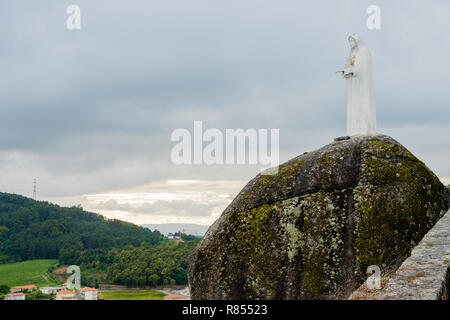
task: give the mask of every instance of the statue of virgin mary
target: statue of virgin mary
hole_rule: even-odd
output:
[[[376,117],[374,99],[373,85],[372,62],[371,55],[368,49],[364,44],[361,37],[355,34],[348,37],[351,51],[344,69],[337,71],[342,73],[343,77],[347,79],[348,87],[347,116],[347,133],[349,136],[356,135],[370,135],[376,133]]]

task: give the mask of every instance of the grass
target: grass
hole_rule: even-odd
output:
[[[57,284],[52,275],[48,273],[48,267],[55,266],[58,264],[58,260],[49,260],[32,260],[21,262],[4,264],[0,264],[0,285],[5,284],[9,286],[16,286],[32,284],[39,286],[48,286]]]
[[[118,291],[116,292],[103,292],[99,295],[103,296],[104,300],[163,300],[165,294],[160,292],[152,291]]]

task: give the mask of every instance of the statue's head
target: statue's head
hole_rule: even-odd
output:
[[[349,35],[348,39],[351,49],[353,49],[357,48],[357,47],[362,45],[363,43],[361,36],[357,34],[354,34],[350,36]]]

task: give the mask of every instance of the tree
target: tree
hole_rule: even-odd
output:
[[[21,261],[33,259],[59,259],[61,264],[73,264],[97,268],[101,268],[108,263],[107,252],[114,248],[121,249],[128,245],[136,247],[142,244],[153,246],[162,242],[163,238],[160,232],[141,227],[128,222],[107,219],[99,214],[84,211],[80,206],[67,208],[41,201],[37,201],[22,196],[0,192],[0,263],[15,261]]]
[[[154,274],[152,274],[149,278],[149,284],[153,286],[157,286],[158,284],[158,282],[160,278],[158,275]]]
[[[198,237],[193,235],[189,235],[184,233],[181,234],[181,239],[185,241],[189,241],[197,239]]]
[[[187,269],[190,253],[200,240],[198,239],[192,241],[188,241],[178,244],[171,242],[165,242],[155,246],[128,247],[121,250],[111,250],[108,254],[109,260],[112,262],[108,269],[108,279],[118,284],[139,283],[141,286],[145,281],[145,284],[154,286],[158,284],[174,284],[187,284]]]
[[[4,285],[0,285],[0,294],[8,294],[10,291],[10,287],[8,285],[2,284]]]
[[[173,275],[173,277],[177,284],[186,284],[188,283],[187,278],[187,271],[186,269],[182,269],[178,271]]]
[[[36,290],[29,293],[27,292],[25,293],[26,299],[27,300],[48,300],[53,296],[50,294],[43,294],[41,290]]]

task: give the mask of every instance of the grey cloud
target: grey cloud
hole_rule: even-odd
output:
[[[128,203],[118,203],[114,198],[97,204],[95,209],[121,211],[129,212],[133,214],[160,215],[192,216],[210,216],[212,208],[222,203],[221,202],[217,203],[207,204],[200,203],[188,200],[172,200],[170,201],[158,200],[153,203],[148,202],[135,205]]]
[[[46,196],[67,196],[121,189],[163,179],[248,179],[257,173],[257,168],[237,167],[174,166],[170,161],[170,132],[181,127],[191,129],[194,120],[204,120],[205,127],[226,128],[280,128],[281,160],[285,161],[297,154],[314,149],[345,133],[346,83],[333,72],[344,64],[349,49],[346,40],[348,33],[360,32],[374,55],[375,90],[379,131],[390,134],[410,148],[440,176],[450,176],[448,164],[450,103],[448,91],[450,40],[445,37],[450,31],[447,2],[399,1],[376,1],[382,11],[382,30],[370,31],[365,28],[366,11],[369,1],[323,2],[314,3],[290,0],[281,2],[181,0],[159,1],[77,1],[82,10],[82,30],[71,32],[65,29],[66,3],[47,0],[38,1],[6,0],[0,3],[1,36],[0,71],[0,190],[27,194],[33,177],[39,177],[41,193]]]

